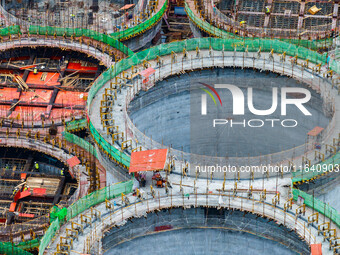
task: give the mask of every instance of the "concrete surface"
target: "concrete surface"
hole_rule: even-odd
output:
[[[306,142],[308,132],[317,126],[326,127],[330,120],[324,116],[322,102],[319,94],[311,90],[312,98],[306,106],[307,110],[311,112],[312,116],[306,116],[294,106],[288,106],[286,116],[280,116],[280,103],[276,111],[269,116],[258,116],[251,113],[247,108],[244,116],[232,116],[232,100],[231,93],[224,89],[216,89],[222,100],[224,106],[215,106],[212,100],[208,96],[208,116],[201,116],[201,96],[202,92],[199,88],[204,87],[197,82],[211,84],[233,84],[241,88],[245,95],[247,95],[246,87],[254,88],[254,101],[256,109],[269,109],[272,104],[272,87],[280,88],[285,87],[305,87],[296,81],[287,77],[248,70],[226,68],[222,69],[207,70],[191,72],[189,77],[187,74],[158,82],[154,87],[147,92],[141,92],[130,104],[129,110],[131,118],[138,129],[157,142],[178,150],[202,155],[224,157],[251,157],[275,153],[302,145]],[[215,129],[212,125],[214,119],[230,119],[239,122],[243,120],[260,119],[264,121],[269,118],[282,120],[287,119],[295,119],[298,123],[297,128],[286,128],[279,124],[274,127],[267,123],[261,128],[244,127],[240,124],[233,128],[228,125],[219,125]],[[278,101],[282,101],[280,95]]]

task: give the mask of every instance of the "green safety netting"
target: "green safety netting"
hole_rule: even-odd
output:
[[[210,47],[215,50],[236,51],[244,52],[247,48],[249,52],[257,52],[261,46],[261,51],[265,51],[269,52],[273,49],[275,53],[281,53],[286,52],[287,55],[292,56],[297,56],[301,59],[308,59],[312,62],[318,64],[326,64],[326,54],[321,54],[303,47],[278,40],[262,39],[232,39],[210,38],[197,38],[188,40],[178,41],[166,44],[162,44],[139,52],[127,58],[120,61],[113,67],[104,72],[98,80],[92,86],[88,96],[88,107],[92,100],[92,99],[101,87],[111,79],[123,71],[130,68],[132,66],[142,63],[143,60],[149,60],[154,59],[158,56],[162,56],[171,54],[171,52],[182,52],[184,48],[188,51],[194,50],[198,47],[200,49],[209,49]]]
[[[97,152],[94,146],[87,141],[82,138],[78,136],[65,131],[62,134],[64,139],[69,142],[77,145],[84,149],[90,153],[95,157],[98,158]]]
[[[46,248],[52,239],[55,235],[56,233],[60,228],[60,226],[58,218],[56,218],[50,225],[45,234],[42,238],[39,247],[39,255],[43,255]]]
[[[92,123],[90,121],[89,125],[89,129],[94,139],[101,149],[109,156],[119,163],[127,167],[129,167],[130,163],[130,156],[116,148],[103,138],[94,127]]]
[[[243,37],[238,36],[233,33],[225,31],[214,26],[210,24],[206,21],[196,16],[192,10],[189,7],[187,3],[185,3],[185,10],[190,20],[200,28],[200,29],[213,36],[221,38],[233,38],[240,39]],[[333,38],[327,38],[325,39],[315,40],[293,39],[278,39],[278,40],[286,42],[311,49],[315,50],[324,47],[328,47],[332,45],[333,43]],[[258,38],[253,38],[256,39],[260,39]],[[265,39],[269,39],[271,38],[267,38]]]
[[[29,249],[35,248],[39,247],[40,242],[40,238],[37,238],[35,239],[23,242],[21,242],[17,244],[16,243],[16,247],[17,247],[24,250]]]
[[[340,74],[340,47],[338,47],[335,52],[334,55],[333,59],[331,60],[329,68],[335,72],[339,74]],[[339,38],[338,40],[340,40]]]
[[[65,130],[65,131],[69,132],[76,131],[83,129],[87,127],[87,123],[86,119],[79,119],[81,120],[77,120],[71,121],[66,123]]]
[[[85,196],[77,201],[69,207],[68,208],[66,217],[67,221],[86,210],[87,209],[97,204],[101,203],[105,201],[105,199],[111,199],[120,196],[122,193],[127,194],[131,192],[132,192],[133,185],[133,181],[131,179],[130,181],[118,183],[115,184],[104,188],[100,190],[93,192]]]
[[[117,183],[99,190],[93,192],[81,198],[67,208],[60,209],[52,208],[52,213],[54,214],[55,220],[51,224],[45,234],[41,240],[39,248],[39,255],[43,255],[44,251],[54,236],[56,232],[60,229],[60,223],[63,223],[65,219],[68,221],[74,217],[88,209],[93,206],[103,202],[107,199],[111,199],[120,196],[122,193],[127,194],[132,192],[133,185],[133,181],[129,179],[129,181]]]
[[[203,19],[197,17],[189,7],[187,3],[185,1],[185,10],[190,20],[195,24],[201,29],[210,35],[222,38],[240,38],[240,37],[235,35],[235,34],[222,30],[214,26],[213,26]]]
[[[160,10],[153,16],[149,19],[133,27],[131,27],[125,30],[117,32],[111,34],[111,36],[119,40],[128,39],[134,36],[136,36],[151,28],[158,23],[158,22],[162,17],[164,14],[167,7],[168,1],[169,0],[166,0]]]
[[[33,239],[28,241],[20,242],[16,244],[14,244],[14,246],[20,249],[25,250],[39,247],[40,242],[40,238],[35,238],[37,239]],[[12,244],[8,242],[7,242],[4,243],[10,245]],[[1,250],[0,253],[1,255]]]
[[[78,37],[83,36],[91,38],[109,45],[119,50],[129,56],[133,54],[133,51],[132,51],[122,43],[108,35],[91,30],[87,29],[77,28],[66,28],[56,27],[44,26],[30,25],[29,29],[29,33],[32,34],[46,35],[46,34],[50,36],[56,35],[57,36],[63,36],[64,34],[69,37],[73,35],[73,36]]]
[[[59,221],[59,222],[63,222],[67,214],[67,208],[64,208],[60,209],[59,207],[55,206],[53,206],[50,211],[50,223],[53,222],[57,217]]]
[[[339,227],[340,227],[340,216],[338,212],[332,207],[327,204],[324,203],[320,200],[307,193],[297,189],[293,189],[293,200],[297,200],[299,196],[303,198],[304,200],[304,204],[309,207],[313,208],[320,213],[324,215],[330,219]]]
[[[340,153],[338,153],[333,156],[327,159],[321,163],[316,164],[308,168],[306,168],[302,170],[294,172],[292,172],[292,181],[293,183],[300,182],[304,182],[312,179],[326,173],[330,171],[337,171],[336,168],[337,165],[340,166]]]
[[[0,254],[11,255],[33,255],[33,254],[24,250],[20,248],[15,245],[13,245],[10,243],[6,243],[0,242]]]
[[[17,34],[21,33],[20,26],[18,25],[15,25],[11,26],[0,29],[0,36],[7,36],[11,34]]]

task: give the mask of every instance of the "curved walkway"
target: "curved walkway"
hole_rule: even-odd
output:
[[[233,209],[250,212],[259,216],[269,218],[295,231],[309,244],[316,243],[323,243],[323,254],[333,254],[328,248],[328,242],[323,242],[323,237],[318,235],[317,225],[308,226],[307,219],[314,212],[309,208],[306,209],[305,216],[301,214],[297,217],[296,212],[298,207],[295,203],[287,212],[283,210],[283,204],[287,198],[282,192],[281,204],[272,204],[275,193],[268,193],[265,201],[260,199],[260,192],[253,193],[252,197],[248,197],[246,193],[232,193],[232,189],[228,192],[216,192],[223,182],[215,182],[211,183],[207,186],[204,181],[196,182],[197,188],[188,184],[193,184],[193,179],[187,177],[184,182],[185,186],[182,193],[179,186],[174,186],[169,195],[165,194],[164,189],[161,190],[157,189],[153,199],[148,189],[148,195],[144,195],[144,200],[140,201],[133,196],[129,196],[130,204],[124,206],[116,206],[113,210],[105,208],[105,202],[99,205],[74,218],[60,229],[59,233],[48,247],[47,254],[52,254],[56,250],[56,246],[60,241],[60,237],[65,236],[65,228],[71,229],[71,221],[84,226],[84,232],[78,235],[77,239],[73,239],[73,244],[70,248],[70,254],[89,253],[102,254],[101,239],[106,231],[113,227],[124,225],[127,221],[137,217],[141,217],[145,216],[150,212],[177,207],[189,208],[190,207],[209,207]],[[81,219],[86,215],[91,218],[91,225],[81,223]],[[113,205],[115,201],[118,205],[122,203],[121,198],[117,198],[109,202]],[[319,224],[329,220],[319,217]],[[270,182],[266,182],[266,186],[269,191],[270,186]],[[339,230],[333,223],[331,227]],[[92,219],[89,215],[93,215]]]

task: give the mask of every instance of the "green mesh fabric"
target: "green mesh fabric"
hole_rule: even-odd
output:
[[[111,199],[121,195],[122,193],[127,194],[132,192],[133,182],[131,179],[130,181],[118,183],[94,192],[85,196],[77,201],[69,207],[67,213],[66,217],[67,221],[86,210],[91,207],[97,204],[101,203],[105,201],[105,199]]]
[[[122,43],[120,42],[116,39],[108,35],[91,30],[87,29],[75,28],[65,28],[45,26],[30,25],[29,29],[29,33],[32,34],[47,35],[51,36],[55,35],[57,36],[61,36],[65,35],[69,37],[73,35],[73,36],[78,37],[82,36],[91,38],[109,45],[114,48],[117,49],[122,52],[129,56],[133,54],[133,51],[132,51]]]
[[[0,36],[7,36],[11,34],[19,34],[21,33],[20,28],[20,26],[18,25],[12,25],[14,26],[10,26],[5,28],[0,29]]]
[[[54,236],[56,232],[60,229],[60,224],[64,223],[64,220],[68,221],[74,217],[88,209],[93,206],[101,203],[105,201],[105,199],[111,199],[120,196],[122,193],[127,194],[132,192],[133,185],[133,181],[131,180],[129,181],[117,183],[99,190],[93,192],[85,196],[77,201],[67,208],[60,209],[55,206],[51,211],[54,215],[54,220],[49,227],[42,239],[40,243],[39,250],[39,255],[43,255],[44,251]]]
[[[94,127],[92,123],[90,121],[89,125],[89,129],[94,139],[98,145],[105,153],[116,161],[123,165],[127,167],[129,167],[130,163],[130,156],[111,145],[106,139],[102,137]]]
[[[39,247],[40,242],[40,238],[36,238],[36,239],[29,240],[24,242],[20,242],[14,245],[16,247],[20,249],[25,250],[31,249]],[[7,242],[4,244],[8,244],[10,245],[12,244]]]
[[[320,213],[331,219],[339,228],[340,226],[340,216],[338,212],[333,208],[327,204],[324,203],[320,200],[314,197],[313,196],[302,191],[297,189],[293,189],[293,200],[297,200],[299,196],[303,198],[304,198],[304,203],[309,207],[313,208]]]
[[[335,169],[333,169],[335,165],[340,165],[340,153],[337,153],[337,154],[327,159],[321,163],[319,163],[309,168],[304,169],[301,171],[292,172],[292,181],[293,183],[300,182],[304,182],[310,180],[328,172],[333,170]]]
[[[39,247],[39,255],[43,255],[46,248],[56,233],[60,228],[59,220],[57,217],[50,225],[45,234],[41,240]]]
[[[94,146],[87,141],[78,136],[65,131],[62,134],[64,139],[69,142],[75,144],[84,149],[90,153],[97,158],[98,158],[97,152]],[[86,125],[87,127],[87,124]]]
[[[70,132],[78,131],[87,127],[87,123],[86,119],[79,119],[81,120],[77,120],[71,121],[66,123],[65,131]]]
[[[60,211],[60,208],[56,206],[53,206],[50,210],[50,223],[54,221],[58,216],[58,212]]]
[[[228,38],[242,39],[243,38],[234,34],[220,29],[210,24],[206,21],[196,16],[192,10],[189,7],[187,3],[185,3],[185,10],[190,20],[198,27],[202,30],[209,34],[211,36],[228,39],[226,38]],[[314,40],[292,39],[276,39],[278,40],[292,44],[308,48],[309,49],[315,50],[324,47],[328,47],[333,44],[333,39],[331,38],[325,38],[327,39]],[[271,39],[269,38],[261,38],[264,39]],[[259,38],[253,38],[256,39],[261,39]]]
[[[33,254],[24,250],[20,248],[15,245],[13,245],[10,243],[6,243],[0,242],[0,254],[11,255],[33,255]]]
[[[157,24],[164,14],[167,7],[168,1],[169,0],[166,0],[161,8],[156,14],[146,21],[135,26],[127,29],[123,31],[115,32],[117,33],[112,33],[111,36],[119,40],[125,40],[141,34],[153,27],[153,26]]]

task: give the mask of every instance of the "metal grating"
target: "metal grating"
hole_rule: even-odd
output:
[[[243,14],[239,14],[237,18],[238,23],[239,22],[242,21],[246,21],[249,26],[259,27],[263,27],[264,25],[265,16],[263,15],[255,15]]]
[[[266,1],[262,0],[255,1],[251,0],[241,0],[239,4],[239,11],[246,11],[259,12],[263,12],[264,10],[265,5]]]
[[[275,28],[290,29],[297,29],[298,23],[298,17],[293,17],[275,16],[271,16],[269,24],[270,29],[271,28]]]
[[[294,14],[298,14],[300,9],[300,5],[298,2],[286,1],[275,1],[273,4],[273,13],[284,13],[286,9],[287,10],[291,10],[291,13]]]

